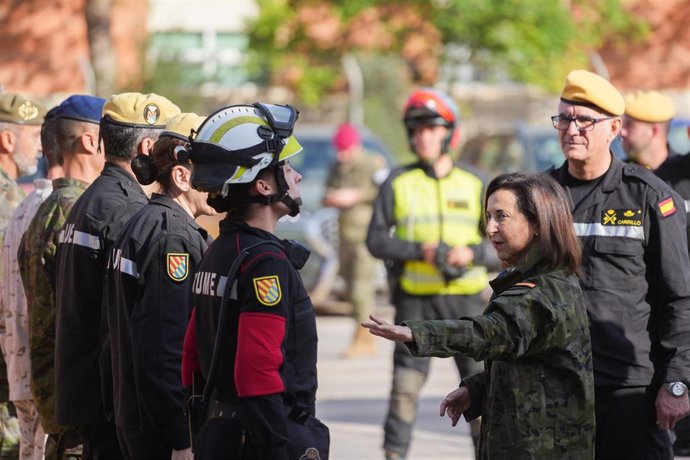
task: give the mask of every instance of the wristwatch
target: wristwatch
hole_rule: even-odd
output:
[[[669,393],[674,397],[679,398],[684,396],[688,393],[688,388],[683,382],[677,381],[678,382],[673,382],[666,384],[666,388]]]

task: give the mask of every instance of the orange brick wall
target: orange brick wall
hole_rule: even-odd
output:
[[[89,49],[83,12],[85,0],[0,0],[0,84],[4,85],[5,90],[21,92],[44,98],[56,93],[69,93],[88,92],[86,75],[89,70]],[[111,28],[118,65],[117,82],[121,85],[138,82],[140,76],[140,46],[146,38],[146,20],[147,2],[139,0],[113,0],[114,5]]]
[[[690,89],[690,0],[635,0],[631,6],[631,10],[636,16],[643,17],[650,23],[651,31],[647,39],[639,43],[609,43],[601,50],[601,54],[608,68],[612,82],[622,90],[643,89]]]

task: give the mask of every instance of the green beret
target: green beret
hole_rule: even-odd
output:
[[[20,94],[7,92],[5,93],[0,93],[0,122],[28,125],[42,125],[46,112],[45,106],[36,101],[30,100]]]
[[[656,91],[636,91],[626,95],[625,101],[626,105],[625,112],[626,115],[638,120],[651,123],[662,122],[666,122],[672,119],[675,114],[675,107],[672,100],[668,96]]]
[[[561,101],[575,105],[582,105],[600,109],[612,115],[617,116],[622,115],[625,110],[625,102],[623,97],[619,91],[607,80],[600,76],[586,70],[574,70],[569,73],[566,79],[565,85],[561,94]]]
[[[133,93],[123,93],[112,96],[106,103],[103,108],[103,117],[108,121],[126,126],[146,128],[164,128],[167,122],[173,117],[181,112],[179,108],[165,97],[153,93],[149,94]]]

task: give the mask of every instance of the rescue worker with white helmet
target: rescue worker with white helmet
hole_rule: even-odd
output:
[[[298,273],[310,252],[298,243],[279,239],[273,234],[278,220],[287,215],[295,216],[300,212],[299,173],[290,166],[289,159],[303,150],[292,134],[298,113],[293,107],[256,103],[226,107],[209,116],[191,140],[190,156],[193,166],[192,186],[209,194],[209,203],[219,212],[229,213],[221,223],[219,236],[209,248],[193,281],[194,309],[185,339],[182,369],[184,386],[191,387],[195,371],[199,371],[206,382],[203,404],[207,411],[205,421],[193,443],[195,458],[252,458],[269,459],[328,458],[328,429],[315,418],[317,335],[314,309]]]

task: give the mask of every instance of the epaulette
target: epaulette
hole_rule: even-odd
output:
[[[523,295],[529,292],[538,286],[534,283],[524,281],[526,282],[520,282],[513,285],[501,293],[501,296],[514,296]]]
[[[657,194],[664,194],[668,185],[649,169],[636,164],[627,164],[623,166],[623,175],[630,177],[634,177],[639,179],[650,186]]]

